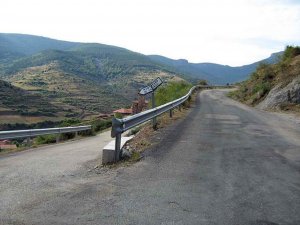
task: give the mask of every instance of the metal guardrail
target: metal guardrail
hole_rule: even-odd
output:
[[[67,127],[56,128],[38,129],[20,130],[4,131],[0,131],[0,140],[6,139],[25,138],[35,137],[38,136],[50,134],[58,134],[75,132],[87,130],[89,130],[91,129],[91,125],[89,125],[87,126]]]
[[[136,126],[152,119],[168,111],[170,111],[170,116],[172,115],[172,111],[175,107],[179,106],[187,100],[194,90],[201,86],[193,86],[186,95],[173,101],[152,109],[130,116],[126,118],[122,119],[113,118],[112,123],[111,137],[115,137],[115,161],[118,161],[120,156],[120,152],[121,134],[129,129],[130,129]]]

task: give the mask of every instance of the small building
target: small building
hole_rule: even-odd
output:
[[[12,144],[10,140],[0,140],[0,150],[5,149],[15,149],[18,147],[14,144]]]
[[[105,114],[106,113],[101,113],[97,115],[97,118],[102,119],[108,119],[112,117],[113,117],[113,113]]]
[[[112,112],[114,113],[119,113],[125,116],[133,114],[132,113],[132,109],[131,108],[129,109],[122,108],[114,111]]]
[[[7,145],[11,144],[11,141],[9,140],[0,140],[0,145]]]
[[[141,112],[146,109],[147,109],[149,101],[145,100],[145,97],[141,95],[138,95],[138,99],[132,102],[132,104],[131,108],[125,109],[127,108],[123,108],[113,111],[113,113],[119,113],[123,115],[124,116],[133,115]]]

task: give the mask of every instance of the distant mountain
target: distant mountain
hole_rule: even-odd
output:
[[[230,66],[211,63],[190,63],[184,59],[175,60],[161,56],[157,55],[150,55],[149,57],[154,61],[168,66],[173,67],[179,72],[184,73],[194,78],[208,80],[212,84],[220,84],[233,83],[237,82],[242,81],[248,78],[252,72],[254,72],[259,64],[264,63],[273,64],[277,61],[282,52],[272,54],[269,58],[251,64],[237,67],[232,67]]]
[[[58,109],[52,114],[53,119],[71,117],[78,117],[83,118],[100,113],[110,112],[120,107],[129,106],[131,102],[137,95],[138,89],[149,83],[155,78],[159,76],[166,80],[182,80],[183,75],[176,72],[166,66],[154,62],[147,56],[118,47],[100,44],[92,44],[65,42],[41,37],[27,35],[7,34],[0,34],[0,46],[6,46],[0,49],[2,57],[0,61],[0,79],[4,80],[14,86],[20,89],[42,97],[46,101]],[[32,113],[40,116],[51,115],[40,110],[36,110],[40,112]],[[4,105],[3,107],[13,108],[13,105]],[[10,102],[14,102],[12,98]]]

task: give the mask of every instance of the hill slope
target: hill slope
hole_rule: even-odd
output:
[[[12,53],[13,57],[7,57],[0,62],[0,78],[23,90],[38,95],[61,110],[60,116],[64,118],[72,116],[83,118],[90,115],[96,115],[100,113],[109,112],[120,107],[128,106],[135,97],[139,88],[150,82],[158,76],[162,77],[165,81],[172,80],[182,80],[176,73],[161,65],[150,60],[147,56],[117,47],[99,44],[88,44],[64,42],[54,40],[41,37],[14,35],[10,39],[8,35],[4,35],[6,38],[4,42],[0,37],[0,46],[10,43],[6,49]],[[30,43],[37,42],[37,46],[31,51],[20,44],[25,39]],[[45,116],[42,111],[39,116]]]
[[[9,123],[13,121],[14,122],[39,122],[45,120],[50,120],[54,118],[60,118],[64,113],[64,109],[58,106],[53,105],[48,101],[49,99],[45,98],[38,94],[33,93],[29,91],[24,90],[0,79],[0,110],[1,122]]]
[[[31,55],[47,49],[67,50],[80,44],[78,43],[69,42],[65,41],[61,41],[39,36],[20,34],[10,34],[0,33],[0,60],[6,58],[5,53],[17,58],[21,56]]]
[[[284,52],[280,61],[273,65],[262,64],[258,68],[251,76],[250,79],[243,82],[238,90],[231,93],[232,97],[248,104],[255,106],[257,106],[262,109],[279,109],[288,110],[290,109],[300,111],[300,47],[294,47],[288,46]]]

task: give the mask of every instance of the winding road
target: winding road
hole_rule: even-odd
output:
[[[81,151],[75,151],[69,159],[71,150],[59,152],[59,145],[54,149],[39,149],[0,157],[0,224],[104,224],[154,224],[175,225],[179,224],[230,225],[300,225],[300,120],[290,116],[256,110],[234,101],[226,97],[226,90],[205,90],[198,95],[196,103],[185,118],[159,131],[155,137],[160,142],[146,151],[144,159],[130,166],[111,169],[92,169],[99,154],[95,150],[101,144],[90,144],[93,139],[70,143],[84,147],[83,142],[91,147],[85,149],[85,154]],[[47,163],[50,156],[52,163]],[[42,172],[35,168],[43,168]]]

